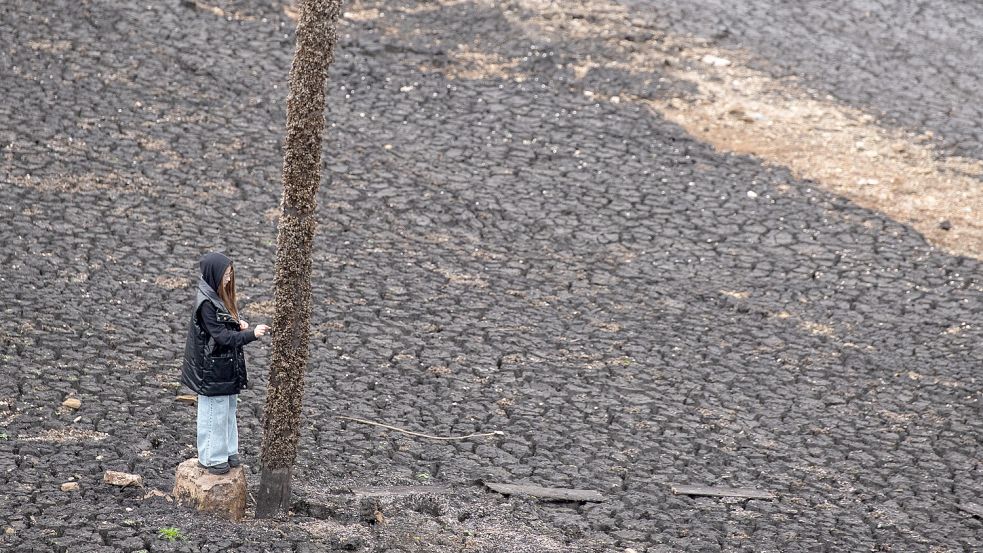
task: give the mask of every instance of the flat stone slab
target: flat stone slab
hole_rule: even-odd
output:
[[[508,495],[526,495],[546,499],[569,501],[601,502],[605,500],[600,492],[593,490],[587,490],[564,488],[555,488],[543,487],[532,485],[513,484],[490,482],[484,482],[484,485],[496,492]]]
[[[773,500],[776,496],[769,492],[745,488],[737,488],[715,487],[696,485],[671,484],[671,491],[676,495],[708,496],[727,497],[734,497],[752,499],[758,499]]]
[[[247,490],[245,472],[242,466],[232,468],[228,473],[221,475],[212,475],[198,465],[197,458],[191,458],[178,465],[172,497],[180,504],[191,505],[200,511],[206,511],[236,522],[242,520],[245,514]]]

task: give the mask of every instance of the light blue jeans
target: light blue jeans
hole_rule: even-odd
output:
[[[198,460],[204,466],[214,466],[227,462],[230,455],[238,455],[238,435],[236,417],[237,395],[213,396],[206,396],[198,395],[197,408],[197,438]]]

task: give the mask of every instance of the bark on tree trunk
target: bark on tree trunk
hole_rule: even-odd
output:
[[[290,478],[298,443],[304,375],[308,360],[311,289],[310,279],[312,246],[316,227],[316,195],[320,182],[321,148],[324,123],[325,85],[337,37],[337,22],[341,8],[341,0],[300,0],[301,13],[296,32],[296,47],[289,78],[289,91],[287,101],[287,128],[283,172],[283,190],[274,277],[274,314],[269,387],[263,420],[262,469],[256,513],[257,518],[267,518],[288,510],[290,499]]]

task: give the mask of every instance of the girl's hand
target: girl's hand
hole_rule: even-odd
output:
[[[255,327],[254,331],[254,335],[258,338],[263,336],[269,332],[270,328],[268,325],[260,324]]]
[[[244,330],[248,329],[249,325],[247,321],[241,320],[240,323],[240,330]]]

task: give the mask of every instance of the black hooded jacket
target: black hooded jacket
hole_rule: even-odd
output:
[[[181,381],[195,393],[206,396],[234,395],[248,385],[243,349],[244,345],[256,339],[253,330],[240,331],[239,321],[228,311],[216,292],[220,285],[225,271],[231,264],[231,260],[222,254],[213,252],[205,255],[200,261],[201,275],[198,282],[196,303],[190,321],[182,370]]]

